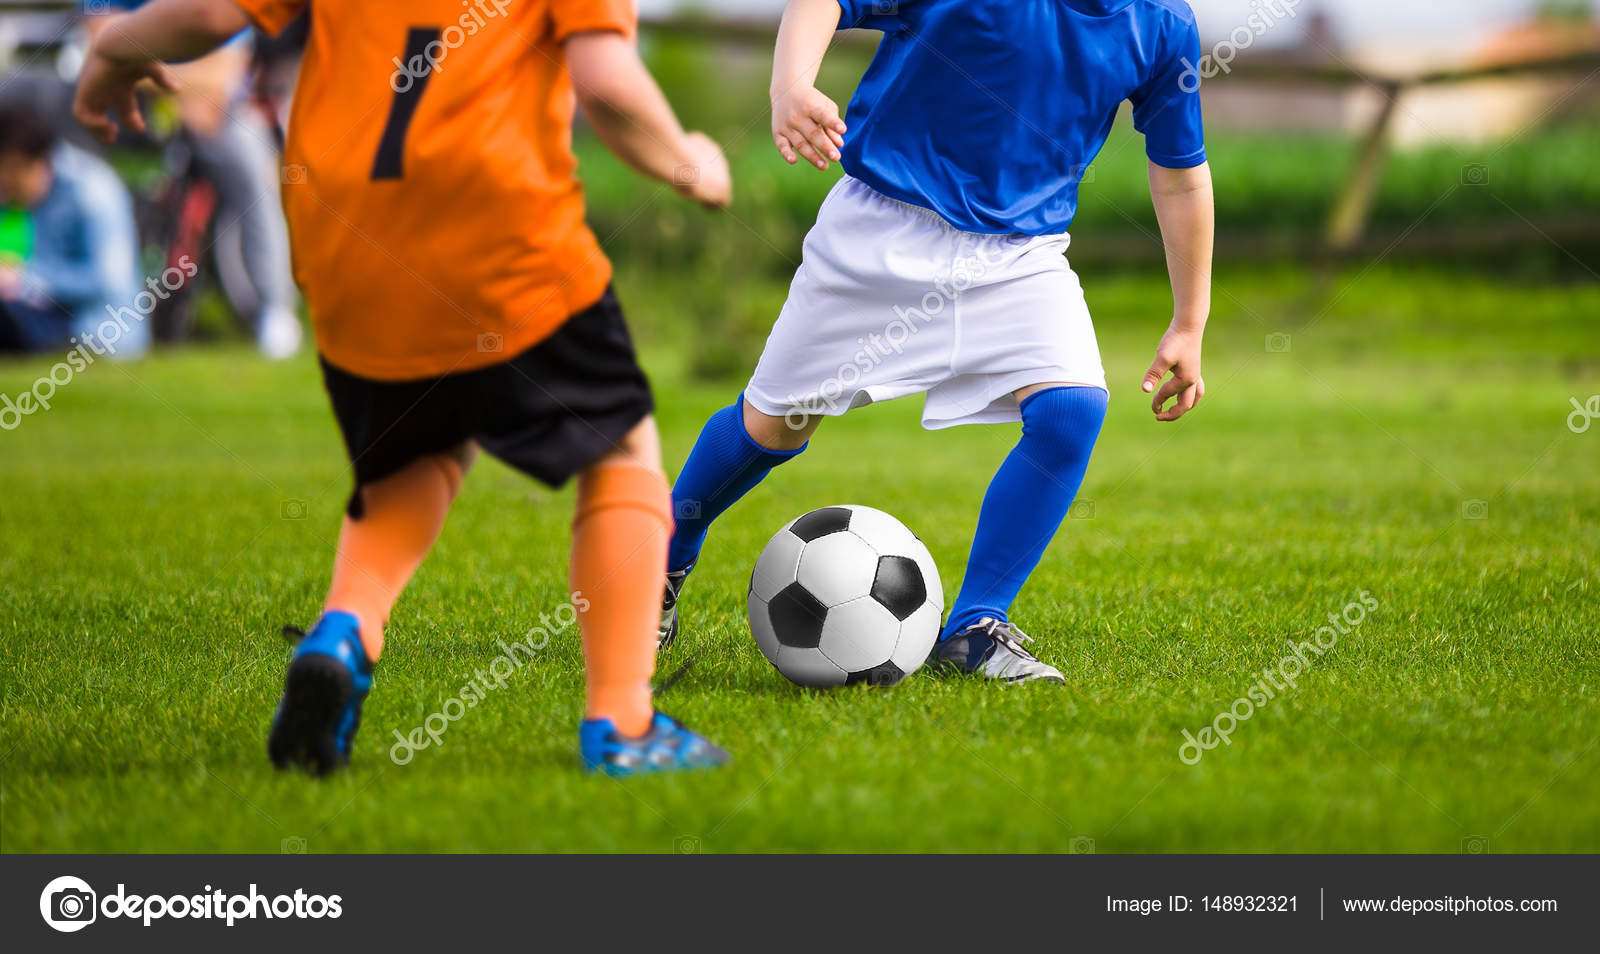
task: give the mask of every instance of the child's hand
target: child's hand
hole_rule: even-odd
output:
[[[675,173],[675,184],[681,195],[710,209],[720,209],[731,203],[732,193],[731,175],[727,160],[720,146],[703,133],[691,132],[685,138],[689,161]]]
[[[98,44],[90,50],[79,77],[73,108],[76,119],[101,141],[111,144],[117,135],[117,122],[106,115],[113,109],[130,129],[142,133],[147,128],[138,106],[135,91],[142,81],[148,80],[161,90],[174,93],[178,87],[164,64],[154,60],[132,63],[115,61],[97,52]]]
[[[1155,359],[1143,378],[1142,389],[1147,393],[1155,392],[1151,406],[1158,421],[1175,421],[1195,407],[1204,396],[1205,390],[1201,369],[1202,331],[1181,328],[1175,323],[1165,334],[1158,346]],[[1174,396],[1178,399],[1168,408],[1163,409],[1163,405]],[[1162,384],[1162,379],[1170,370],[1173,375]]]
[[[772,126],[774,142],[785,161],[792,165],[802,156],[820,170],[828,169],[828,160],[839,161],[846,126],[840,117],[838,105],[814,87],[804,86],[793,89],[774,100]]]

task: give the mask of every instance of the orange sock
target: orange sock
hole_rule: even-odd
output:
[[[397,473],[361,488],[364,513],[360,520],[344,518],[333,575],[324,609],[346,611],[358,617],[363,645],[371,661],[377,661],[383,645],[383,628],[393,605],[440,532],[463,477],[463,464],[452,454],[439,454],[419,459]]]
[[[654,670],[656,634],[668,540],[672,527],[669,490],[662,472],[627,462],[605,463],[590,468],[580,477],[570,578],[579,614],[587,672],[587,717],[609,718],[624,735],[640,735],[648,730],[653,711],[649,681]]]

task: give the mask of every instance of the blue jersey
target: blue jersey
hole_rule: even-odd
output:
[[[886,196],[932,210],[958,229],[982,233],[1054,234],[1066,231],[1076,213],[1079,181],[1106,141],[1121,101],[1132,100],[1135,127],[1145,135],[1148,158],[1166,168],[1190,168],[1206,161],[1199,95],[1200,43],[1193,13],[1184,0],[841,0],[840,26],[880,30],[886,35],[847,109],[843,169]]]

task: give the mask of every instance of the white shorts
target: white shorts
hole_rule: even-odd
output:
[[[755,409],[771,416],[836,415],[866,404],[926,391],[922,423],[931,430],[960,424],[1016,422],[1021,416],[1012,392],[1032,384],[1060,382],[1105,387],[1104,373],[1091,320],[1079,280],[1064,256],[1070,236],[985,235],[957,230],[931,211],[888,198],[847,175],[829,192],[804,243],[803,259],[787,298],[744,395]]]

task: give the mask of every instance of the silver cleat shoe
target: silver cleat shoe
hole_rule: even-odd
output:
[[[676,639],[679,628],[677,604],[688,575],[696,565],[692,563],[681,570],[667,572],[662,599],[661,615],[658,631],[658,652],[666,651]]]
[[[1038,659],[1021,644],[1033,640],[1010,622],[986,617],[936,645],[929,660],[936,668],[951,667],[966,673],[1009,683],[1043,680],[1065,684],[1066,680],[1060,671]]]

